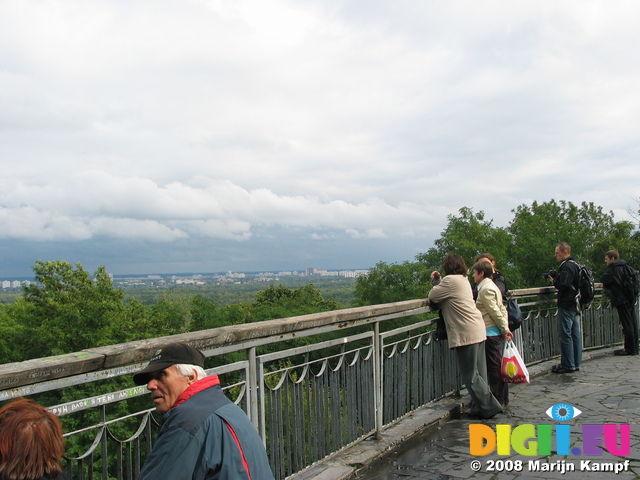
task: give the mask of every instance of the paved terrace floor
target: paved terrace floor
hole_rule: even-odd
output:
[[[507,411],[490,420],[480,421],[467,418],[464,412],[469,405],[469,398],[447,399],[424,408],[404,419],[385,431],[381,439],[368,439],[330,458],[299,476],[300,479],[313,478],[317,480],[390,480],[435,479],[439,480],[476,479],[603,479],[640,479],[640,356],[614,356],[611,349],[585,354],[581,371],[569,374],[552,374],[549,369],[558,361],[530,366],[531,380],[529,384],[510,386],[511,400]],[[571,448],[583,448],[582,424],[630,424],[630,454],[625,456],[614,456],[605,451],[601,456],[568,455],[526,456],[513,453],[509,456],[499,456],[495,453],[481,457],[470,456],[469,424],[484,423],[494,430],[497,424],[510,424],[512,428],[524,424],[571,424]],[[571,420],[556,422],[547,416],[546,411],[557,403],[566,403],[578,408],[582,413]],[[619,468],[621,472],[595,471],[598,467],[606,469]]]

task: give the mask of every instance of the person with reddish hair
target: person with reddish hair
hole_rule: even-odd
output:
[[[56,416],[30,399],[20,398],[0,408],[0,480],[64,480],[68,478],[62,473],[61,460],[64,453],[64,442],[60,423]]]

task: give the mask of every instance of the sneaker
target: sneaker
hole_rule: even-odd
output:
[[[614,355],[619,356],[621,356],[632,355],[624,349],[614,350]]]

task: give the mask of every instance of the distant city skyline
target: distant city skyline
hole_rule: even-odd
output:
[[[162,274],[153,272],[149,273],[127,274],[119,275],[106,271],[114,278],[129,278],[154,279],[153,277],[160,279],[175,277],[182,279],[187,278],[224,276],[247,275],[258,276],[262,275],[281,276],[333,276],[337,276],[354,277],[369,271],[369,269],[317,269],[314,267],[308,267],[304,269],[294,270],[282,270],[262,271],[252,270],[244,271],[208,272],[196,272],[166,273]],[[4,283],[9,282],[20,282],[26,280],[33,280],[33,276],[29,277],[19,276],[0,276],[0,282]],[[0,285],[1,288],[19,288],[14,284],[10,287]],[[308,273],[310,269],[316,271],[312,274]],[[351,273],[354,275],[347,275]]]

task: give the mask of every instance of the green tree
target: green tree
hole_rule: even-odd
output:
[[[44,261],[38,260],[33,267],[36,282],[24,287],[23,298],[17,300],[15,309],[16,321],[25,327],[25,347],[23,351],[27,358],[40,357],[57,354],[73,352],[92,347],[110,344],[111,322],[122,313],[124,307],[122,291],[114,288],[110,277],[104,267],[99,267],[92,278],[79,262],[75,267],[65,261]]]
[[[626,222],[615,223],[613,212],[604,213],[602,208],[590,203],[584,202],[577,206],[570,202],[552,200],[544,203],[533,202],[532,206],[522,205],[513,210],[514,218],[507,229],[513,235],[513,244],[509,257],[518,268],[526,286],[540,286],[548,284],[540,274],[558,266],[553,254],[556,245],[560,242],[568,242],[572,248],[572,253],[578,261],[589,265],[598,273],[604,269],[603,263],[604,245],[627,245],[632,227]]]
[[[272,285],[266,289],[259,292],[256,296],[256,300],[251,307],[251,321],[257,321],[271,319],[282,318],[339,309],[340,305],[335,301],[325,299],[320,292],[313,284],[310,284],[299,288],[291,289],[280,285],[276,287]]]
[[[483,211],[476,213],[470,207],[464,207],[459,210],[459,216],[449,215],[447,226],[442,232],[440,237],[434,241],[434,246],[425,253],[416,255],[416,260],[424,264],[429,273],[434,270],[441,270],[444,257],[450,253],[455,253],[463,257],[469,268],[473,265],[476,256],[482,253],[490,253],[495,258],[498,268],[508,280],[509,288],[519,288],[522,282],[517,268],[510,259],[511,237],[505,228],[495,227],[492,220],[487,220]]]
[[[191,322],[189,328],[191,331],[195,331],[213,328],[222,325],[219,321],[221,319],[218,306],[212,301],[203,297],[202,295],[194,295],[190,301],[190,312]]]
[[[187,295],[165,293],[156,303],[150,306],[149,311],[149,316],[151,327],[155,332],[154,336],[162,336],[188,332],[191,321],[191,316],[190,301]]]
[[[394,302],[426,297],[430,273],[423,263],[406,261],[401,264],[388,264],[384,262],[380,262],[365,275],[358,278],[355,289],[356,299],[355,303],[360,306]]]
[[[112,343],[121,343],[144,339],[157,336],[156,328],[151,321],[148,308],[135,298],[130,298],[125,301],[124,307],[120,314],[114,317],[110,326],[109,337]]]
[[[632,222],[622,221],[614,224],[611,230],[605,234],[599,236],[596,240],[593,251],[592,259],[596,276],[600,276],[606,268],[603,258],[606,251],[614,249],[619,251],[622,258],[636,268],[640,267],[640,231],[634,231],[635,226]]]
[[[23,360],[22,347],[22,341],[24,337],[24,327],[16,322],[14,316],[14,309],[13,305],[0,305],[0,364]]]

